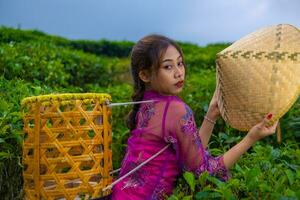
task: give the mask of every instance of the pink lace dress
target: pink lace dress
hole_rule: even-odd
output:
[[[223,162],[223,156],[215,157],[210,156],[208,152],[203,149],[192,111],[179,97],[161,95],[153,91],[146,91],[143,100],[159,100],[152,103],[141,104],[140,108],[136,116],[137,122],[136,128],[132,131],[128,143],[126,154],[122,163],[120,176],[125,174],[156,153],[169,143],[173,144],[162,153],[131,175],[124,179],[113,187],[112,198],[117,200],[128,199],[136,200],[139,199],[162,199],[172,193],[174,183],[178,175],[183,171],[190,171],[198,175],[203,172],[207,171],[223,180],[228,180],[228,173]]]

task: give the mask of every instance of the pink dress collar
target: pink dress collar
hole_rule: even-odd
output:
[[[157,92],[153,90],[146,90],[144,93],[143,100],[152,100],[150,99],[157,100],[168,100],[166,101],[175,100],[180,100],[180,98],[176,96],[170,95],[164,95]]]

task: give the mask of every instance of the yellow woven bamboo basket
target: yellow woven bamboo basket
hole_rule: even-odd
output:
[[[237,41],[227,48],[217,54],[217,88],[218,104],[223,119],[229,123],[232,127],[242,131],[246,131],[256,124],[260,122],[267,113],[273,113],[273,117],[269,125],[281,118],[291,107],[298,98],[300,91],[300,33],[299,29],[291,25],[283,24],[267,27],[254,32]]]
[[[102,192],[102,189],[112,182],[112,178],[109,173],[112,169],[112,157],[111,144],[112,138],[110,120],[111,112],[104,102],[112,100],[108,94],[101,94],[87,93],[85,94],[64,94],[46,95],[26,98],[21,102],[24,114],[24,129],[23,162],[24,168],[23,175],[24,183],[25,199],[82,199],[86,199],[100,197],[107,195],[112,191]]]

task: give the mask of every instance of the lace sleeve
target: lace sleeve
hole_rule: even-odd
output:
[[[228,172],[224,164],[223,160],[223,156],[215,157],[211,156],[208,152],[204,150],[200,139],[192,110],[185,104],[182,102],[172,102],[169,107],[166,122],[170,134],[166,137],[173,143],[173,146],[176,152],[177,158],[182,169],[188,171],[190,171],[198,175],[204,171],[208,171],[212,175],[216,176],[222,180],[228,180]]]

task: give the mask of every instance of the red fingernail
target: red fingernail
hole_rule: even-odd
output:
[[[272,117],[272,113],[270,113],[267,115],[267,119],[271,119]]]

